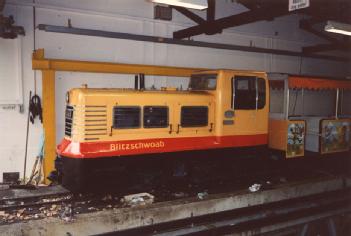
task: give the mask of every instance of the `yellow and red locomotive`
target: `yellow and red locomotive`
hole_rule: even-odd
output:
[[[351,118],[338,115],[339,90],[351,88],[351,81],[308,78],[284,75],[284,78],[270,73],[270,87],[266,72],[231,70],[210,70],[196,72],[190,77],[188,89],[183,91],[172,88],[163,88],[159,90],[144,90],[144,76],[140,74],[140,81],[136,80],[136,89],[93,89],[84,87],[70,90],[67,96],[67,102],[65,122],[65,136],[57,149],[59,164],[56,169],[59,171],[63,186],[75,191],[86,190],[91,186],[119,182],[129,185],[132,176],[149,170],[154,174],[161,170],[167,173],[179,165],[198,166],[210,160],[211,169],[215,163],[221,163],[221,166],[233,166],[233,160],[240,156],[266,156],[270,151],[272,156],[287,158],[296,158],[305,156],[305,150],[310,151],[311,143],[320,143],[320,154],[350,151]],[[320,117],[310,116],[297,116],[289,111],[290,89],[321,89],[325,86],[337,89],[335,116]],[[324,122],[330,126],[336,124],[332,145],[325,141],[329,136],[325,135],[326,130]],[[271,103],[278,105],[282,112],[275,113],[277,109],[270,105],[270,91],[272,96]],[[323,128],[319,131],[310,130],[320,121]],[[282,106],[274,100],[283,100]],[[280,88],[280,92],[274,91],[274,87]]]
[[[268,138],[269,88],[266,73],[234,70],[213,70],[197,72],[191,76],[188,90],[182,91],[167,88],[159,90],[103,89],[77,88],[69,91],[65,120],[65,138],[58,146],[57,153],[62,161],[63,185],[70,189],[84,189],[98,176],[98,172],[106,174],[109,170],[114,171],[123,165],[122,162],[132,164],[136,162],[140,165],[141,160],[152,161],[160,157],[164,159],[177,153],[182,153],[183,156],[192,157],[202,151],[201,157],[208,156],[211,150],[224,150],[228,151],[244,147],[267,146]]]

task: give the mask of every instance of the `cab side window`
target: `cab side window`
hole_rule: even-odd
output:
[[[260,109],[264,108],[266,101],[266,90],[265,79],[259,78],[252,76],[235,76],[232,80],[232,87],[233,92],[232,103],[232,108],[240,110],[249,110]]]
[[[115,106],[113,110],[113,128],[118,129],[139,128],[141,127],[140,121],[141,111],[140,107],[136,106]]]
[[[145,106],[143,110],[144,115],[143,113],[144,119],[143,117],[144,128],[163,128],[168,127],[168,107],[164,106]]]
[[[182,106],[181,109],[181,126],[184,127],[203,127],[208,125],[208,107],[204,106]]]

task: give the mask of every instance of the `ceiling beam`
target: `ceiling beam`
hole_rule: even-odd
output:
[[[329,43],[327,44],[320,44],[312,46],[304,47],[303,48],[303,53],[309,54],[319,52],[328,51],[339,50],[350,51],[351,49],[351,43]]]
[[[172,6],[172,8],[176,10],[193,21],[198,24],[202,24],[206,22],[204,19],[185,8],[176,6]]]
[[[312,24],[317,23],[321,23],[319,22],[315,22],[311,20],[301,20],[299,24],[300,28],[304,30],[328,41],[333,43],[337,43],[338,41],[337,39],[332,37],[321,31],[316,30],[318,29],[313,28]]]
[[[216,20],[212,21],[208,21],[205,23],[185,29],[177,31],[173,33],[173,38],[178,39],[182,39],[201,34],[206,33],[206,31],[215,32],[219,32],[223,29],[251,23],[258,21],[265,20],[269,20],[276,17],[281,16],[288,14],[287,6],[283,4],[275,5],[268,7],[268,6],[260,8],[256,10],[248,11],[235,15],[226,17]]]
[[[208,0],[207,18],[207,22],[213,22],[215,19],[215,0]],[[210,28],[208,28],[205,32],[205,34],[210,35],[211,35],[223,32],[222,31],[222,29]]]
[[[207,21],[211,21],[215,20],[215,0],[208,0],[207,16]]]
[[[278,55],[301,57],[315,58],[328,60],[345,61],[350,61],[350,57],[343,57],[324,55],[304,54],[301,52],[287,50],[283,50],[263,48],[248,46],[226,44],[216,43],[212,43],[199,41],[187,40],[182,40],[170,38],[164,38],[156,36],[140,35],[126,33],[103,31],[99,30],[85,29],[79,28],[48,25],[39,24],[37,29],[48,32],[65,33],[77,35],[86,35],[91,36],[111,38],[131,40],[147,42],[169,44],[187,46],[209,48],[227,50],[243,51],[247,52],[258,53],[266,53]]]
[[[5,0],[0,0],[0,14],[3,10],[5,5]]]

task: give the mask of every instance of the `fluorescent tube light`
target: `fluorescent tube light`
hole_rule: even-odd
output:
[[[208,8],[208,5],[207,0],[151,0],[152,2],[157,3],[165,4],[174,6],[178,6],[188,8],[194,9],[201,10]]]
[[[342,23],[333,21],[328,21],[326,26],[325,27],[325,31],[330,32],[341,34],[347,35],[351,36],[351,25],[349,24]]]

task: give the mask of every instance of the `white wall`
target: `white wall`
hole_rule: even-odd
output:
[[[289,103],[289,116],[322,116],[329,117],[335,115],[335,106],[336,92],[333,90],[304,90],[304,95],[302,96],[302,90],[290,90]],[[284,113],[284,100],[283,102],[284,90],[282,89],[271,89],[270,98],[270,111],[273,113]],[[346,108],[347,98],[345,94],[345,99],[343,104],[345,108],[343,112],[347,112],[348,108]]]
[[[21,43],[21,37],[14,40],[10,39],[4,39],[0,38],[0,74],[0,84],[3,86],[0,86],[0,105],[14,105],[23,103],[22,92],[22,82]]]
[[[309,90],[304,90],[304,102],[302,99],[302,90],[290,90],[290,99],[289,114],[292,115],[318,116],[325,116],[327,117],[335,115],[335,102],[336,92],[333,90],[315,90],[317,91]]]
[[[231,68],[261,70],[271,72],[300,73],[329,76],[344,76],[349,68],[343,63],[326,61],[313,59],[279,56],[223,50],[172,45],[164,45],[142,42],[94,37],[52,33],[35,30],[36,36],[36,48],[45,48],[46,56],[50,58],[56,58],[131,63],[212,68]],[[173,22],[153,21],[153,5],[147,1],[139,0],[36,0],[36,24],[68,25],[66,20],[70,19],[74,27],[159,36],[171,37],[173,31],[188,27],[195,24],[175,11]],[[2,181],[2,172],[17,171],[22,172],[23,167],[26,127],[26,118],[29,90],[34,90],[34,73],[31,68],[31,55],[33,48],[33,17],[32,0],[13,1],[9,0],[5,8],[5,15],[15,15],[16,24],[24,26],[27,35],[21,38],[21,45],[23,84],[25,113],[21,114],[16,111],[0,110],[0,181]],[[194,40],[256,46],[279,49],[300,50],[301,45],[311,45],[317,40],[315,36],[298,30],[297,16],[279,18],[273,22],[260,22],[227,30],[222,35],[193,37]],[[86,82],[92,87],[129,87],[133,85],[132,75],[110,75],[61,72],[56,74],[56,95],[57,143],[63,137],[64,96],[67,90]],[[28,159],[28,173],[38,149],[38,145],[42,131],[42,126],[38,122],[30,126]],[[226,0],[219,0],[217,9],[218,17],[226,16],[238,12],[245,11],[243,7]],[[169,79],[152,77],[147,79],[147,86],[186,86],[186,79]],[[41,77],[40,72],[36,72],[37,92],[41,95]],[[205,12],[198,13],[204,17]]]

